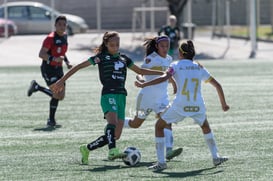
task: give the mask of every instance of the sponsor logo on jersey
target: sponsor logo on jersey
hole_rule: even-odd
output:
[[[56,44],[62,44],[62,41],[59,39],[57,39],[55,43]]]
[[[120,62],[122,61],[118,61],[113,63],[116,64],[114,66],[115,70],[119,70],[119,69],[124,67],[124,63]]]
[[[62,51],[62,48],[60,47],[57,48],[57,52],[59,55]]]

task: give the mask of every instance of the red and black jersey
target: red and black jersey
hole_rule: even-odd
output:
[[[56,57],[65,56],[65,54],[68,48],[67,35],[67,34],[62,35],[64,36],[60,36],[55,32],[51,32],[46,38],[44,41],[42,46],[48,49],[49,50],[48,53],[50,56]],[[51,60],[50,65],[55,66],[62,66],[62,65],[61,61],[60,63],[53,61],[52,62]]]

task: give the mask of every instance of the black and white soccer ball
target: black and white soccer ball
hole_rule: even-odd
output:
[[[127,155],[124,159],[123,157],[123,161],[126,165],[131,166],[135,166],[140,162],[141,158],[141,154],[139,150],[140,149],[138,149],[135,147],[127,147],[124,151],[124,153],[128,154]]]

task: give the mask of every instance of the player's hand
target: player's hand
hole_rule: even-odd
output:
[[[64,61],[65,57],[63,56],[59,56],[61,57],[54,57],[54,61],[57,61],[55,62],[62,63],[60,62]]]
[[[68,69],[71,69],[73,67],[69,62],[67,63],[66,64]]]
[[[143,83],[142,83],[139,81],[135,81],[135,85],[136,87],[143,88],[144,87]]]
[[[59,80],[60,81],[58,81],[52,85],[52,89],[54,93],[58,93],[63,91],[64,89],[64,83],[63,82]]]
[[[136,75],[137,82],[138,81],[142,83],[146,82],[145,81],[143,78],[143,76],[138,74],[139,75]]]
[[[225,113],[227,111],[231,108],[227,105],[223,105],[222,108]]]

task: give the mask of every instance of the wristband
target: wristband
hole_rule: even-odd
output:
[[[47,62],[47,64],[51,64],[49,63],[54,60],[54,56],[49,56]]]

